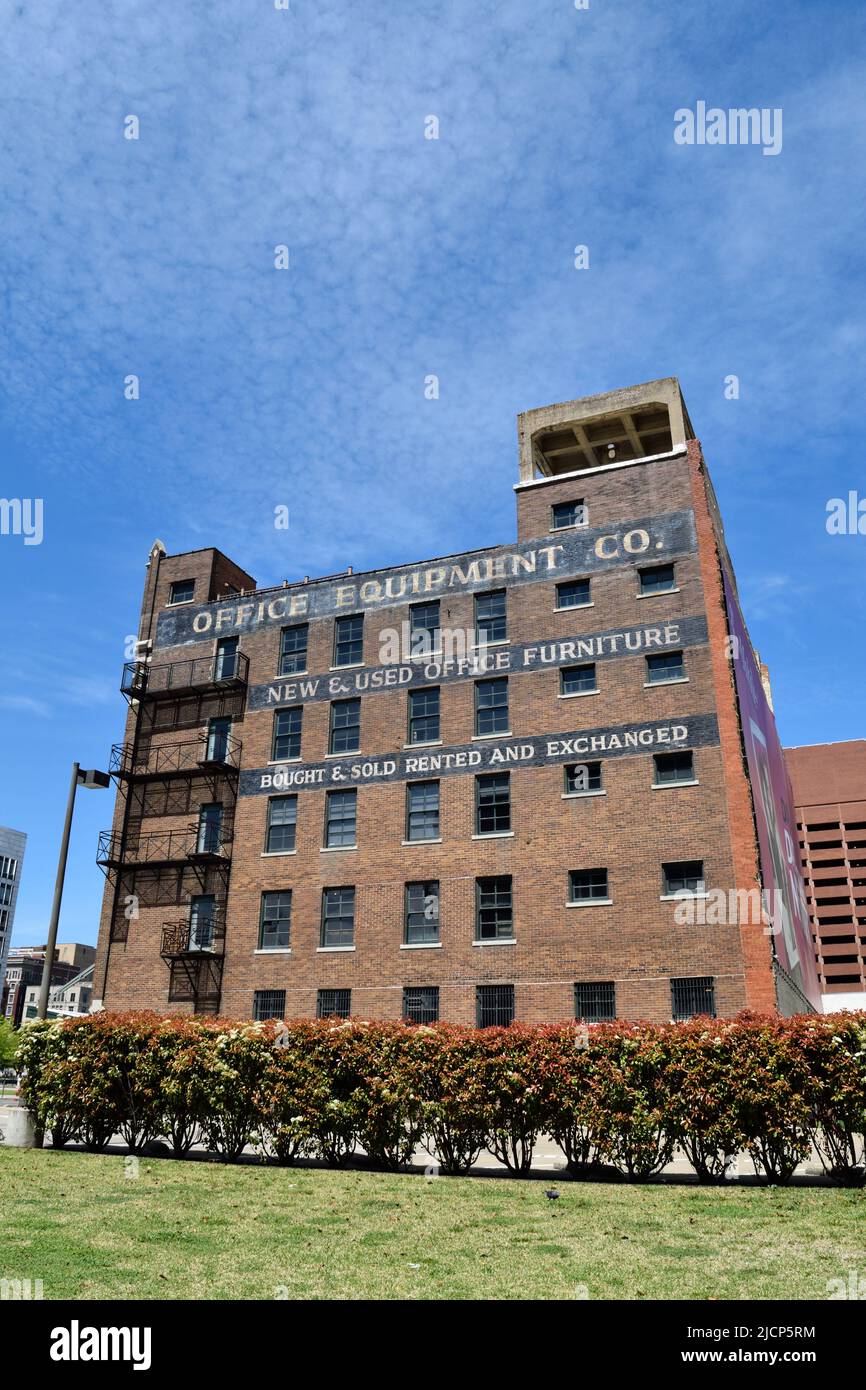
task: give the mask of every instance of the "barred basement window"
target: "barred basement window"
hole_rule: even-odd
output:
[[[507,1027],[514,1021],[514,985],[509,985],[476,986],[476,1027],[483,1028],[498,1026]]]
[[[282,628],[281,637],[279,671],[280,676],[305,672],[307,668],[308,634],[308,623]]]
[[[331,791],[326,794],[325,842],[326,847],[343,847],[356,845],[357,798],[357,789]]]
[[[363,613],[336,618],[335,623],[334,655],[333,666],[341,666],[361,664],[363,657]]]
[[[616,1016],[615,991],[615,982],[579,982],[574,985],[575,1018],[580,1021],[595,1023],[613,1020]]]
[[[437,1022],[439,1018],[439,987],[403,987],[403,1018],[407,1021],[419,1024],[431,1024]]]
[[[476,712],[476,735],[489,735],[509,731],[508,684],[507,678],[497,678],[492,680],[476,681],[475,686]]]
[[[655,654],[646,656],[647,682],[651,684],[664,683],[685,678],[684,656],[682,651]]]
[[[597,691],[596,668],[595,663],[587,663],[578,666],[564,667],[560,669],[560,689],[562,695],[570,695]]]
[[[552,530],[585,525],[588,525],[588,510],[583,499],[570,502],[557,503],[552,506]]]
[[[591,582],[589,578],[584,578],[557,584],[556,588],[557,608],[563,609],[583,606],[591,602]]]
[[[300,757],[301,745],[302,707],[297,707],[275,712],[272,751],[272,761],[280,761]]]
[[[436,600],[410,606],[410,647],[413,654],[419,654],[437,651],[440,645],[440,602]]]
[[[297,813],[297,795],[269,798],[266,843],[266,852],[270,853],[289,852],[295,849]]]
[[[253,1017],[255,1021],[262,1021],[270,1019],[284,1019],[286,1010],[286,990],[260,990],[253,993]]]
[[[570,902],[586,902],[610,899],[607,867],[593,869],[571,870],[569,874],[569,884]]]
[[[654,786],[673,784],[679,782],[689,782],[694,780],[693,753],[690,751],[654,755],[655,773]]]
[[[169,605],[191,602],[194,596],[195,579],[185,579],[171,584],[170,588]]]
[[[335,754],[358,751],[360,747],[360,730],[361,702],[359,698],[332,702],[330,712],[330,727],[329,752]]]
[[[408,703],[408,740],[409,744],[430,742],[440,739],[440,691],[438,687],[409,692]]]
[[[322,947],[349,946],[354,945],[355,890],[353,886],[323,889],[321,940]]]
[[[697,1015],[716,1016],[714,981],[712,977],[687,978],[671,979],[672,1016],[674,1021],[686,1021]]]
[[[434,944],[439,941],[440,929],[439,881],[418,881],[406,883],[405,924],[405,944]]]
[[[500,875],[476,879],[476,939],[483,940],[511,939],[514,934],[512,881],[511,876]]]
[[[675,588],[675,567],[672,563],[650,567],[639,570],[640,594],[649,594],[669,591]]]
[[[475,599],[475,613],[476,643],[504,641],[507,637],[507,599],[505,590],[499,590],[477,595]]]
[[[292,894],[291,889],[262,893],[260,916],[259,949],[287,949],[290,944]]]
[[[564,766],[566,795],[579,795],[594,791],[602,790],[603,785],[602,774],[602,765],[600,761],[584,763]]]
[[[439,788],[439,781],[428,781],[407,784],[407,813],[406,838],[411,841],[437,839],[440,831]]]
[[[663,895],[667,896],[679,893],[699,894],[705,892],[704,861],[679,861],[662,864]]]
[[[510,774],[506,772],[479,776],[475,778],[476,792],[476,834],[481,835],[509,832],[511,828],[510,783]]]
[[[349,1018],[351,1009],[351,991],[347,989],[318,989],[317,994],[317,1018],[337,1017]]]

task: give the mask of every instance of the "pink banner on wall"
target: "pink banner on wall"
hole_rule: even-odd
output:
[[[723,572],[730,633],[735,640],[733,661],[745,750],[752,790],[759,847],[759,855],[766,909],[772,926],[772,939],[779,962],[817,1011],[821,1011],[821,993],[804,890],[792,790],[772,710],[770,709],[739,604],[727,571]]]

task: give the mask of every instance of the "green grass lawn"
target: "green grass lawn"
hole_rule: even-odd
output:
[[[0,1277],[42,1279],[45,1298],[266,1299],[276,1298],[548,1298],[825,1299],[828,1281],[866,1268],[866,1195],[842,1190],[674,1187],[558,1181],[559,1201],[545,1198],[546,1182],[492,1178],[453,1179],[347,1170],[296,1169],[140,1159],[137,1177],[129,1177],[123,1156],[0,1149]]]

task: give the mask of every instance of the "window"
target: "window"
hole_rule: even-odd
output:
[[[607,868],[593,868],[595,869],[571,870],[569,876],[570,901],[576,903],[604,901],[609,901],[610,897],[609,891],[608,872]]]
[[[189,935],[189,945],[191,950],[213,950],[214,936],[218,910],[215,895],[211,894],[193,895],[190,900]]]
[[[680,861],[662,864],[663,895],[668,896],[680,893],[697,894],[705,892],[704,861]]]
[[[321,943],[322,947],[349,946],[354,945],[355,887],[326,888],[323,892]]]
[[[357,793],[356,789],[345,790],[328,792],[326,796],[325,845],[329,847],[337,847],[356,846],[356,813]]]
[[[439,781],[426,781],[407,784],[407,810],[406,837],[409,841],[438,839],[440,830]]]
[[[359,698],[332,702],[330,714],[330,729],[329,752],[333,754],[358,751],[360,747],[360,724],[361,702]]]
[[[560,686],[562,695],[572,695],[596,692],[598,689],[596,677],[596,663],[587,663],[580,665],[560,668]]]
[[[0,877],[14,880],[16,876],[18,862],[15,858],[9,857],[3,857],[0,861]]]
[[[500,876],[477,878],[476,883],[476,939],[481,940],[513,939],[513,920],[512,881],[511,876]]]
[[[284,628],[281,632],[279,670],[278,674],[282,676],[303,672],[307,669],[308,624],[301,624]]]
[[[694,977],[688,978],[671,979],[672,1016],[674,1021],[686,1021],[699,1014],[716,1017],[714,982],[713,977]]]
[[[476,987],[476,1025],[480,1028],[500,1026],[505,1028],[514,1021],[514,985],[488,985]]]
[[[266,845],[266,853],[286,853],[294,850],[296,841],[297,803],[297,795],[289,795],[270,798],[268,802]]]
[[[510,774],[506,772],[494,774],[477,776],[475,780],[476,790],[476,834],[481,835],[509,832],[511,828],[510,801]]]
[[[408,740],[410,744],[437,741],[440,736],[440,691],[437,686],[430,689],[409,692],[409,717]]]
[[[350,1017],[351,1001],[351,991],[347,989],[318,989],[317,994],[317,1018],[335,1017],[346,1018]]]
[[[663,683],[685,679],[684,655],[682,651],[674,652],[654,654],[646,656],[647,672],[647,680],[649,684]]]
[[[206,744],[206,761],[210,763],[224,763],[228,760],[232,722],[231,717],[214,717],[209,720]]]
[[[292,895],[291,890],[263,892],[261,903],[259,939],[259,950],[289,949],[290,938]]]
[[[594,791],[602,790],[602,764],[598,761],[565,766],[565,789],[567,795],[579,795]]]
[[[508,684],[507,678],[497,678],[489,680],[475,682],[476,726],[476,735],[487,735],[509,731]]]
[[[659,786],[694,781],[693,755],[691,751],[654,754],[655,776],[654,785]]]
[[[192,601],[194,594],[195,583],[194,579],[186,579],[179,581],[173,582],[170,587],[169,605],[175,605]]]
[[[439,987],[430,987],[405,987],[403,991],[403,1017],[406,1021],[419,1024],[431,1024],[437,1022],[439,1017]]]
[[[639,570],[640,591],[641,595],[670,591],[676,588],[675,579],[675,566],[671,564],[664,564]]]
[[[588,524],[588,510],[583,499],[555,504],[552,507],[552,530],[560,529]]]
[[[13,891],[13,885],[8,882],[6,883],[0,883],[0,905],[8,905],[11,903]]]
[[[228,637],[218,640],[215,662],[214,677],[215,681],[225,681],[232,680],[236,677],[238,669],[238,647],[239,639],[235,637]]]
[[[616,1016],[615,995],[615,982],[586,982],[574,984],[575,1018],[590,1023],[596,1023],[613,1020]]]
[[[363,614],[349,616],[337,617],[335,624],[334,655],[333,663],[335,667],[361,664],[363,657]]]
[[[219,802],[201,805],[199,814],[196,847],[196,853],[213,855],[219,853],[221,848],[222,816],[223,807]]]
[[[427,654],[439,650],[440,644],[440,602],[436,600],[410,606],[410,650],[413,655]]]
[[[262,1021],[270,1019],[281,1019],[285,1017],[286,990],[260,990],[253,993],[253,1017],[255,1021]]]
[[[272,761],[281,761],[300,757],[301,741],[302,707],[297,707],[275,712],[272,753]]]
[[[556,605],[560,610],[588,605],[591,601],[591,582],[589,578],[584,578],[557,584],[556,589]]]
[[[405,943],[410,945],[438,943],[440,932],[439,886],[438,881],[421,881],[406,883],[405,914]]]
[[[507,640],[507,623],[506,590],[498,590],[488,593],[477,595],[475,599],[475,612],[476,642],[480,644]]]

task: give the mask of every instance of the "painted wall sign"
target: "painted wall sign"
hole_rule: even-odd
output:
[[[653,751],[718,745],[718,727],[715,715],[705,714],[668,721],[624,725],[560,734],[482,742],[448,748],[423,748],[367,757],[361,754],[315,763],[285,763],[240,772],[239,795],[246,796],[441,777],[461,773],[506,770],[648,754]]]
[[[698,615],[667,623],[620,629],[506,647],[488,647],[481,653],[463,658],[416,660],[411,662],[315,675],[291,677],[249,687],[247,709],[251,711],[368,694],[399,688],[415,688],[494,674],[534,672],[547,667],[556,668],[573,663],[604,661],[657,650],[688,648],[707,643],[706,618]]]
[[[395,569],[317,581],[252,597],[227,600],[212,604],[162,611],[158,618],[155,645],[157,649],[211,640],[216,637],[342,613],[381,609],[403,603],[445,596],[453,592],[469,593],[495,585],[508,586],[610,570],[643,561],[660,561],[696,550],[694,515],[690,509],[598,528],[583,528],[555,533],[555,538],[529,541],[509,547],[497,547]]]

